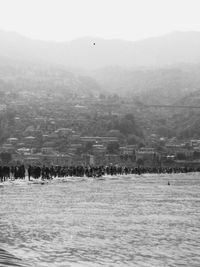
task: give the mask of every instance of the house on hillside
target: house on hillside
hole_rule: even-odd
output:
[[[140,165],[154,165],[159,163],[161,158],[161,157],[160,153],[156,152],[155,151],[153,148],[142,148],[140,149],[135,151],[136,163]]]

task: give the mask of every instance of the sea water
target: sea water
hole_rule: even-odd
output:
[[[106,177],[101,180],[88,178],[75,178],[57,179],[46,184],[35,184],[24,181],[8,182],[0,185],[0,248],[18,257],[29,266],[37,267],[44,266],[52,267],[63,266],[160,266],[188,266],[200,267],[200,173],[191,173],[190,174],[136,175]],[[0,266],[8,266],[6,264]]]

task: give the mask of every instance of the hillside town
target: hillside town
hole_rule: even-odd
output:
[[[102,165],[139,166],[157,166],[194,165],[200,163],[200,139],[187,139],[181,140],[176,137],[168,137],[160,135],[151,129],[149,124],[143,120],[138,121],[140,116],[140,110],[133,100],[122,98],[116,95],[106,96],[102,94],[98,95],[69,95],[57,92],[36,92],[25,91],[15,92],[9,91],[7,92],[1,92],[1,103],[0,107],[1,117],[1,141],[0,152],[2,164],[47,165],[60,165],[64,166],[81,165],[85,166],[89,165],[98,166]]]

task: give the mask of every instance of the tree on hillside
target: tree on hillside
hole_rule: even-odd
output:
[[[133,114],[128,113],[119,120],[119,124],[117,125],[117,129],[119,129],[121,133],[125,135],[126,136],[133,134],[140,137],[143,137],[143,134],[141,129],[139,125],[135,122],[135,118]]]
[[[16,111],[12,109],[8,109],[5,114],[5,117],[8,122],[9,125],[14,126],[15,122]]]
[[[127,139],[127,143],[130,145],[133,145],[141,143],[141,138],[140,138],[137,136],[133,134],[132,134],[130,135],[129,135]]]
[[[119,143],[117,142],[110,142],[109,144],[108,142],[107,148],[107,152],[111,154],[114,154],[119,152]]]
[[[85,146],[84,147],[84,152],[87,153],[91,153],[93,148],[93,142],[88,142],[90,141],[86,142]]]
[[[12,155],[11,154],[6,152],[2,152],[1,154],[0,152],[0,158],[3,164],[8,164],[12,159]]]

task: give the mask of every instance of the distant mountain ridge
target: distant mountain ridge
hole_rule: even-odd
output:
[[[84,75],[80,75],[75,73],[68,69],[58,65],[37,63],[37,62],[14,60],[9,59],[0,56],[0,93],[10,91],[19,93],[24,91],[35,92],[46,92],[46,94],[51,93],[56,93],[60,94],[64,96],[67,95],[70,97],[73,95],[86,96],[92,96],[97,95],[101,92],[101,88],[95,80],[90,77]]]
[[[91,77],[95,79],[101,87],[105,89],[110,92],[116,93],[120,95],[139,96],[141,100],[148,104],[172,104],[189,93],[193,92],[200,89],[200,64],[195,64],[189,65],[184,64],[182,65],[174,65],[169,67],[157,68],[129,68],[129,69],[118,67],[109,67],[101,69],[96,70],[91,73]]]
[[[135,42],[119,40],[107,40],[99,38],[86,37],[67,42],[51,42],[35,40],[22,36],[16,33],[10,32],[0,31],[0,56],[8,57],[12,59],[21,60],[45,62],[55,64],[61,64],[70,67],[74,67],[86,69],[90,69],[103,68],[108,66],[133,67],[137,67],[141,66],[148,67],[157,67],[182,63],[200,63],[200,32],[173,32],[162,36],[149,38]]]

